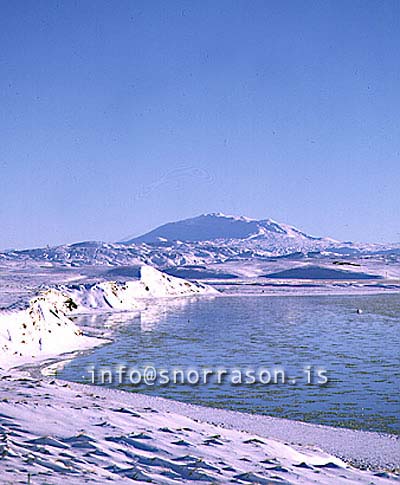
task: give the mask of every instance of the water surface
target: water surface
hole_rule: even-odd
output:
[[[128,382],[121,386],[116,382],[110,385],[130,391],[147,393],[187,402],[331,425],[386,432],[399,433],[400,407],[399,403],[400,295],[370,295],[366,296],[311,296],[279,297],[255,296],[168,300],[152,305],[139,316],[119,316],[120,321],[114,342],[70,362],[61,373],[60,378],[87,383],[90,375],[85,370],[90,366],[112,368],[122,363],[140,368],[149,365],[159,368],[219,368],[252,368],[282,366],[288,375],[298,378],[296,384],[278,384],[233,385],[228,381],[220,385],[213,383],[206,385],[133,386]],[[307,385],[303,368],[308,365],[326,369],[330,381],[326,386]],[[104,315],[97,317],[96,325],[104,325]],[[84,316],[82,323],[93,325],[93,321]],[[356,314],[356,308],[362,308],[363,314]]]

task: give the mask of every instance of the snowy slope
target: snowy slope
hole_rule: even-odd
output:
[[[224,263],[232,261],[250,261],[265,260],[276,257],[291,257],[299,259],[305,256],[316,258],[352,258],[368,256],[376,257],[385,262],[397,264],[400,260],[400,245],[387,245],[341,242],[328,238],[313,237],[292,226],[276,222],[270,219],[258,220],[215,213],[202,215],[197,217],[164,225],[146,234],[123,243],[85,242],[67,245],[19,251],[11,251],[0,253],[0,263],[5,265],[35,262],[76,267],[91,266],[129,266],[147,264],[163,269],[171,267],[194,265],[206,265]]]
[[[26,310],[8,311],[0,312],[0,368],[6,368],[32,360],[39,355],[45,357],[80,349],[89,348],[101,344],[102,340],[84,336],[81,331],[67,316],[73,303],[68,294],[51,289],[50,288],[31,300]]]
[[[152,267],[146,265],[141,267],[140,274],[140,279],[129,281],[123,283],[119,282],[109,281],[98,283],[91,285],[81,285],[59,286],[58,290],[67,295],[73,303],[74,307],[70,313],[80,313],[92,310],[108,310],[112,309],[125,311],[140,310],[144,308],[143,299],[155,298],[174,297],[205,295],[215,295],[219,292],[212,287],[196,282],[190,282],[184,279],[171,276],[159,271]]]
[[[44,357],[91,347],[103,343],[100,339],[83,336],[81,331],[71,319],[71,315],[98,310],[134,311],[144,309],[143,300],[158,298],[206,295],[217,295],[218,291],[206,285],[191,282],[167,275],[149,266],[142,266],[140,280],[129,281],[125,283],[120,283],[108,281],[91,285],[64,285],[44,290],[37,296],[29,301],[27,308],[20,310],[7,310],[0,313],[0,367],[8,367],[30,361],[39,356]]]
[[[398,482],[398,475],[382,471],[389,468],[395,469],[398,462],[398,444],[392,436],[313,425],[263,416],[200,407],[140,394],[55,380],[37,379],[24,372],[15,372],[3,379],[0,406],[2,432],[0,470],[1,484],[41,484],[64,485],[145,484],[149,483],[164,485],[200,483],[205,484],[247,484],[340,485],[368,484],[383,485]],[[361,463],[364,471],[349,465],[337,455],[353,463]]]
[[[279,240],[280,237],[298,238],[302,240],[319,240],[300,231],[294,227],[271,220],[273,219],[259,220],[252,219],[242,216],[235,216],[225,215],[221,213],[213,213],[211,214],[205,214],[192,218],[165,224],[141,236],[126,241],[126,244],[137,243],[157,243],[164,240],[192,242],[199,241],[205,241],[239,239],[266,238],[275,236]]]

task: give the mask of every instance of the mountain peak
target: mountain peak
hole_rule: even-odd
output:
[[[214,212],[210,213],[204,213],[197,217],[211,217],[223,219],[228,219],[247,222],[256,221],[256,219],[251,218],[244,216],[229,215],[221,212]]]
[[[251,239],[271,237],[278,238],[283,237],[305,239],[315,239],[310,236],[291,226],[279,223],[271,219],[258,220],[242,216],[227,215],[220,212],[215,212],[211,213],[207,213],[191,218],[165,224],[145,234],[124,242],[127,244],[134,243],[155,243],[166,240],[173,241],[179,240],[189,242],[241,239]]]

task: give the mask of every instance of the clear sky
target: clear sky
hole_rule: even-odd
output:
[[[29,247],[93,239],[111,241],[142,233],[164,222],[190,217],[205,212],[220,212],[288,222],[314,235],[323,235],[345,240],[400,241],[400,1],[342,0],[321,1],[215,0],[204,1],[0,0],[0,248]]]

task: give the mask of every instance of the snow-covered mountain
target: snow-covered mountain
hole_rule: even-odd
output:
[[[285,258],[300,259],[306,257],[312,258],[341,257],[351,258],[369,255],[387,260],[399,261],[400,257],[400,245],[367,244],[337,241],[329,238],[311,236],[292,226],[267,219],[259,220],[213,213],[163,225],[143,235],[119,243],[87,242],[28,250],[10,251],[0,253],[0,262],[15,263],[34,261],[42,263],[57,263],[68,266],[127,266],[149,264],[162,269],[171,267],[205,265],[238,261],[267,260],[274,258]]]
[[[141,236],[126,241],[127,244],[136,243],[156,243],[167,240],[174,241],[196,242],[203,241],[228,240],[237,239],[274,239],[278,241],[283,237],[296,238],[300,240],[309,240],[314,241],[322,239],[310,236],[292,226],[276,222],[271,219],[259,220],[252,219],[242,216],[231,216],[220,213],[211,213],[175,222],[165,224]]]

